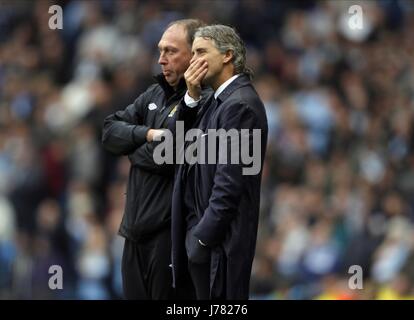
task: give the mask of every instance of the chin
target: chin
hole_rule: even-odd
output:
[[[176,79],[171,79],[165,78],[168,84],[173,87],[177,85],[178,85],[179,81]]]
[[[201,84],[205,86],[209,86],[210,84],[210,79],[208,78],[204,78],[201,82]]]

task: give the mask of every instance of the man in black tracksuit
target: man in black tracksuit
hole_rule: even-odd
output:
[[[162,129],[168,127],[168,122],[173,120],[176,107],[186,92],[186,86],[183,75],[189,65],[191,57],[191,46],[196,29],[203,25],[199,20],[188,19],[172,22],[164,33],[158,45],[160,53],[159,61],[163,72],[156,77],[157,83],[152,85],[124,110],[116,112],[105,119],[102,140],[104,147],[109,151],[117,155],[127,155],[131,164],[126,197],[126,205],[119,233],[125,240],[122,262],[122,274],[124,294],[126,299],[156,299],[193,298],[193,293],[191,289],[179,293],[172,290],[171,255],[171,203],[174,169],[173,165],[157,165],[153,159],[156,137],[162,134]]]

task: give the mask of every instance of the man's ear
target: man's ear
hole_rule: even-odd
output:
[[[223,63],[227,63],[231,61],[232,61],[233,57],[233,55],[234,55],[232,50],[227,50],[225,54],[224,55]]]

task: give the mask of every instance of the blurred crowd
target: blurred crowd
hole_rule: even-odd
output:
[[[265,105],[269,124],[269,138],[263,176],[260,225],[251,283],[251,299],[414,299],[414,43],[411,38],[414,27],[414,3],[402,0],[351,2],[363,8],[363,29],[352,29],[349,25],[349,1],[276,1],[254,0],[146,1],[118,0],[80,1],[0,1],[0,299],[121,299],[122,295],[120,266],[124,241],[117,233],[123,210],[129,163],[127,157],[114,157],[101,148],[102,121],[108,114],[126,107],[153,81],[152,75],[159,73],[157,44],[164,29],[171,20],[190,17],[235,26],[246,43],[248,64],[255,73],[254,84]],[[60,265],[63,271],[63,290],[51,290],[48,285],[50,265]],[[49,6],[59,4],[63,10],[63,30],[49,29]],[[363,289],[350,289],[350,267],[358,265],[363,272]]]

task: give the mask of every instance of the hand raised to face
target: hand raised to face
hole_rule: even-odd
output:
[[[205,60],[200,58],[201,59],[192,60],[189,67],[184,74],[184,77],[186,82],[189,95],[195,100],[199,100],[201,93],[201,83],[207,73],[208,69],[208,64]]]

